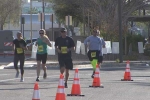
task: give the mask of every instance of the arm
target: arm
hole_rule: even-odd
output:
[[[89,37],[88,37],[84,40],[84,44],[86,48],[88,47]]]
[[[35,46],[37,46],[38,45],[36,40]]]
[[[49,39],[47,38],[45,38],[45,42],[48,46],[52,47],[52,46]]]
[[[70,48],[69,46],[68,51],[74,51],[75,49],[75,44],[72,38],[70,40]]]
[[[27,45],[25,41],[23,41],[23,46],[21,48],[25,50],[28,50]]]
[[[103,48],[106,48],[106,44],[103,38],[102,41]]]
[[[49,46],[51,47],[52,45],[49,39],[48,38],[44,38],[43,41],[44,42]]]
[[[12,50],[15,51],[15,40],[13,40],[12,46]]]
[[[59,53],[61,53],[61,50],[57,47],[59,46],[55,46],[55,50]]]
[[[55,42],[55,50],[59,53],[61,53],[61,51],[58,47],[58,39],[56,39]]]
[[[15,46],[13,42],[12,46],[12,50],[15,51]]]

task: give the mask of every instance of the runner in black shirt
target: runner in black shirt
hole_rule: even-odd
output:
[[[69,37],[66,35],[67,31],[65,28],[62,28],[61,31],[61,36],[56,39],[55,42],[55,47],[58,53],[58,59],[60,67],[60,71],[62,75],[65,71],[66,72],[65,75],[65,88],[69,87],[67,85],[67,83],[69,75],[69,69],[71,70],[73,69],[73,65],[71,55],[71,50],[73,50],[75,46],[73,39],[70,37]]]
[[[24,50],[27,50],[26,46],[26,42],[23,40],[21,32],[18,32],[17,35],[17,39],[13,40],[13,44],[14,56],[14,68],[15,68],[17,72],[16,73],[16,78],[18,78],[19,74],[18,63],[20,60],[20,64],[21,76],[21,80],[19,81],[23,82],[24,80],[23,76],[24,72],[24,63],[25,59]]]

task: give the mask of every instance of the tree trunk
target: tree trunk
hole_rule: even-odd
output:
[[[0,24],[0,30],[3,30],[3,24]]]

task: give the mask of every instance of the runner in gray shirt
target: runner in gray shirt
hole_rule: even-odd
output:
[[[88,57],[90,61],[94,61],[92,60],[97,59],[99,65],[101,62],[100,55],[102,46],[102,42],[100,37],[97,36],[98,30],[93,29],[95,30],[93,30],[93,35],[90,36],[85,39],[84,42],[85,46],[89,49],[88,53]],[[94,76],[96,66],[93,66],[93,73],[91,77],[93,78]]]

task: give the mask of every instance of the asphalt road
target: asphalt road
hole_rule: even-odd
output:
[[[150,86],[150,67],[142,65],[138,66],[131,66],[131,71],[132,79],[135,81],[120,81],[123,77],[124,72],[125,70],[125,66],[120,66],[114,65],[116,66],[106,66],[101,68],[101,75],[100,73],[101,81],[102,85],[103,84],[104,88],[89,88],[89,85],[93,84],[92,83],[91,74],[92,70],[90,69],[85,69],[79,70],[80,83],[81,87],[82,94],[86,95],[83,97],[70,97],[66,96],[66,100],[149,100],[150,98],[150,92],[149,94]],[[30,100],[32,99],[33,91],[36,75],[36,73],[35,68],[25,69],[25,80],[24,82],[20,82],[20,78],[14,78],[15,74],[15,70],[13,69],[1,69],[0,72],[0,100]],[[43,70],[42,72],[41,70],[41,81],[39,82],[40,100],[55,100],[56,93],[59,79],[59,71],[56,67],[56,69],[49,68],[48,71],[48,78],[46,79],[42,79]],[[74,74],[74,70],[70,71],[70,78],[68,82],[68,84],[69,88],[65,89],[65,94],[70,94],[73,81]]]

